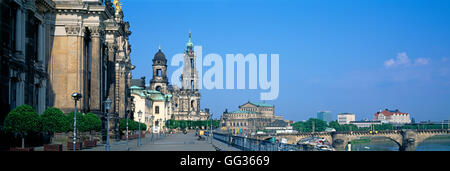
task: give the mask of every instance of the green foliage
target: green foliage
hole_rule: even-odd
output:
[[[86,128],[86,131],[100,131],[102,127],[102,123],[100,119],[97,114],[92,113],[88,113],[84,115],[84,120]]]
[[[136,121],[129,119],[128,120],[128,130],[130,131],[139,130],[139,123],[141,126],[140,130],[145,130],[147,129],[147,125],[144,123],[140,123]],[[119,130],[122,131],[126,131],[126,127],[127,119],[123,119],[119,121]]]
[[[122,131],[126,131],[126,121],[128,120],[130,122],[132,121],[129,119],[123,119],[119,121],[119,130]]]
[[[140,122],[141,126],[140,130],[145,131],[147,129],[147,125],[145,123],[141,123]]]
[[[88,131],[88,126],[86,124],[85,118],[83,114],[81,112],[77,112],[76,119],[76,123],[77,127],[76,127],[78,131],[83,132]],[[74,125],[74,112],[72,112],[67,115],[66,116],[68,123],[69,121],[69,126],[67,131],[73,131]]]
[[[193,121],[179,120],[175,120],[171,119],[166,121],[165,126],[170,129],[182,128],[180,129],[182,129],[190,127],[191,128],[199,128],[204,127],[204,128],[208,127],[209,128],[211,124],[211,122],[210,120],[200,121]],[[220,123],[220,121],[218,120],[214,120],[212,121],[213,127],[219,127]]]
[[[43,131],[52,133],[59,132],[66,132],[69,128],[70,123],[69,125],[67,118],[60,109],[51,107],[46,110],[45,110],[41,116],[42,124],[42,129]]]
[[[385,130],[394,130],[394,126],[391,124],[383,124],[379,125],[374,125],[374,130],[380,131]]]
[[[339,132],[342,131],[358,131],[362,129],[360,127],[359,129],[356,125],[350,124],[340,125],[337,121],[333,121],[329,123],[329,127],[334,129]]]
[[[314,131],[316,132],[320,132],[325,131],[326,127],[328,126],[326,122],[322,120],[313,118],[311,118],[305,122],[297,122],[293,124],[292,123],[293,128],[300,132],[312,132],[313,126],[314,124]]]
[[[41,120],[38,114],[37,113],[31,106],[27,105],[23,105],[14,109],[9,113],[5,119],[4,124],[4,130],[8,132],[15,133],[19,133],[23,135],[26,133],[32,133],[32,132],[36,133],[41,131],[42,126]]]

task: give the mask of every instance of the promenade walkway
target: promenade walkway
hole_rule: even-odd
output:
[[[147,134],[145,138],[141,138],[141,145],[139,148],[137,145],[137,139],[129,140],[128,146],[130,151],[240,151],[236,148],[214,139],[211,144],[210,139],[199,141],[193,132],[186,134],[179,133],[175,134],[160,135],[159,139],[155,133],[152,143],[152,138],[151,134]],[[117,142],[112,142],[110,149],[112,151],[127,151],[126,141],[121,141]],[[89,149],[85,149],[82,151],[105,151],[105,145],[102,144],[94,148]]]

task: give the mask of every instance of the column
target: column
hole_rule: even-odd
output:
[[[38,110],[38,114],[42,114],[46,109],[46,88],[47,88],[46,84],[47,84],[46,80],[42,80],[41,83],[42,81],[41,85],[38,90],[39,94],[39,101],[38,105],[39,103]]]
[[[91,27],[89,28],[91,32],[91,42],[92,46],[91,57],[91,83],[90,88],[91,86],[90,103],[90,107],[91,111],[98,113],[101,113],[101,105],[103,100],[101,94],[103,90],[102,87],[102,76],[101,78],[102,71],[101,42],[100,38],[101,32],[100,27],[96,26],[97,27]]]
[[[44,27],[43,22],[41,22],[38,27],[38,62],[39,66],[38,67],[43,69],[45,64],[44,53],[44,43],[45,45],[44,36],[45,32],[44,31]]]
[[[20,60],[24,60],[23,43],[24,45],[24,32],[21,30],[23,30],[24,20],[23,13],[21,8],[18,8],[16,14],[16,25],[15,36],[16,40],[15,44],[15,48],[17,52],[17,56]]]
[[[19,75],[18,73],[19,81],[17,84],[17,102],[16,106],[19,106],[24,104],[24,97],[25,93],[24,95],[25,87],[25,73],[20,73]]]

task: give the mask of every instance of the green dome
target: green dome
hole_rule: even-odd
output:
[[[192,42],[189,40],[189,42],[185,45],[188,47],[193,47],[194,46]]]
[[[193,47],[194,46],[191,40],[191,34],[189,31],[189,40],[187,44],[185,45],[188,47]]]

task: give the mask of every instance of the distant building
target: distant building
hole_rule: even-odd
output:
[[[239,111],[229,112],[226,110],[223,114],[221,118],[221,125],[229,130],[236,130],[241,129],[250,132],[256,132],[256,130],[263,130],[267,127],[277,128],[282,127],[290,126],[290,121],[284,121],[281,116],[275,116],[274,113],[275,106],[269,104],[263,103],[255,103],[249,102],[239,106]]]
[[[328,123],[332,121],[332,113],[329,111],[319,111],[317,114],[317,119],[319,119],[327,122]]]
[[[383,123],[380,121],[352,121],[349,123],[355,125],[359,128],[371,127],[373,125],[380,125]]]
[[[400,112],[398,109],[393,111],[394,110],[390,110],[386,109],[384,111],[380,111],[374,114],[374,121],[381,121],[382,123],[397,124],[409,124],[411,123],[411,119],[409,114]]]
[[[350,124],[350,122],[355,121],[355,114],[349,113],[340,113],[342,114],[338,114],[338,123],[341,125],[346,124]]]
[[[294,127],[290,126],[290,121],[286,120],[276,120],[273,122],[268,124],[265,128],[265,130],[267,130],[278,133],[292,133],[297,132],[292,128]]]

